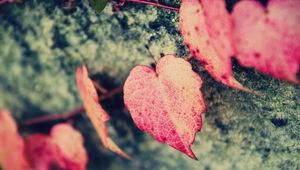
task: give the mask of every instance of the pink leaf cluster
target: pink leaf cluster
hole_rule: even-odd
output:
[[[0,110],[0,134],[1,138],[0,143],[0,168],[7,170],[30,170],[34,169],[39,170],[65,169],[72,170],[85,170],[88,159],[87,154],[83,145],[83,139],[80,133],[74,129],[70,124],[60,124],[56,125],[52,128],[49,136],[44,134],[34,134],[26,138],[24,143],[23,138],[19,135],[16,124],[9,111],[4,110]]]
[[[180,11],[180,20],[179,25],[181,33],[187,46],[196,59],[200,60],[209,73],[217,80],[228,86],[238,89],[249,91],[241,85],[233,78],[232,73],[231,57],[236,56],[241,65],[248,67],[254,67],[258,70],[284,80],[297,83],[297,74],[299,69],[300,59],[300,1],[296,0],[269,0],[267,7],[263,7],[259,2],[252,0],[239,1],[234,7],[233,13],[229,14],[226,10],[224,0],[182,0]]]
[[[185,43],[193,56],[200,61],[210,74],[217,80],[230,87],[250,92],[248,88],[243,87],[233,76],[231,58],[236,57],[240,64],[247,67],[253,67],[262,72],[269,74],[274,77],[292,82],[298,83],[297,74],[299,70],[300,58],[300,0],[269,0],[266,7],[254,0],[239,1],[234,7],[233,11],[230,15],[226,9],[224,0],[182,0],[179,12],[179,27]],[[192,69],[191,64],[185,60],[172,55],[166,55],[157,62],[156,69],[144,65],[136,66],[131,72],[124,85],[124,102],[138,128],[152,135],[157,141],[167,144],[184,153],[193,159],[197,159],[191,148],[197,132],[201,130],[202,124],[202,114],[207,109],[201,92],[202,80]],[[54,169],[85,170],[88,159],[81,134],[68,124],[59,124],[53,127],[49,135],[41,134],[35,134],[28,137],[24,140],[19,134],[11,113],[5,110],[0,110],[0,169],[11,170],[25,170],[30,169],[47,170]],[[126,158],[131,159],[127,154],[120,149],[110,137],[105,123],[109,120],[109,116],[99,102],[99,97],[92,81],[89,77],[87,69],[84,65],[76,69],[76,79],[79,93],[87,116],[90,120],[103,144],[108,149]],[[0,1],[0,4],[11,1]]]
[[[235,56],[242,65],[248,67],[254,67],[258,70],[278,78],[297,83],[297,74],[299,69],[300,59],[300,0],[269,0],[267,7],[263,7],[259,2],[252,0],[246,0],[238,2],[235,6],[232,15],[227,12],[224,0],[182,0],[179,12],[179,27],[185,43],[193,56],[200,61],[210,74],[217,80],[230,87],[249,92],[252,92],[247,88],[243,87],[233,76],[231,59]],[[124,101],[136,125],[142,130],[150,134],[161,143],[165,143],[186,154],[195,160],[196,158],[191,149],[191,145],[195,137],[195,133],[201,129],[201,115],[205,110],[205,104],[200,90],[202,82],[199,76],[191,70],[191,66],[188,62],[172,55],[167,55],[159,60],[155,69],[145,66],[136,66],[131,72],[125,83],[124,90]]]
[[[180,58],[178,58],[172,55],[167,55],[160,59],[158,62],[155,70],[147,66],[136,66],[131,72],[124,85],[124,100],[125,104],[129,110],[134,121],[138,128],[149,133],[157,140],[162,143],[165,143],[186,154],[192,158],[197,159],[191,149],[191,145],[194,141],[195,135],[201,128],[202,122],[201,115],[205,110],[205,104],[200,90],[202,82],[199,76],[193,72],[190,63]]]
[[[223,83],[228,86],[241,90],[250,91],[244,87],[233,77],[232,72],[231,58],[235,52],[232,45],[231,32],[231,24],[230,20],[229,15],[226,11],[224,1],[220,0],[202,0],[202,5],[199,0],[182,0],[182,1],[179,13],[179,25],[180,31],[184,39],[186,45],[189,49],[196,59],[200,60],[209,73],[217,80]]]
[[[26,154],[28,159],[35,169],[42,170],[60,169],[81,170],[85,170],[87,163],[88,159],[87,154],[83,145],[83,139],[80,133],[68,124],[59,124],[54,126],[51,130],[50,135],[39,134],[35,134],[30,136],[25,139],[26,147]]]

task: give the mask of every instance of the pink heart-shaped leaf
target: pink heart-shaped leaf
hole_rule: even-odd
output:
[[[192,158],[197,159],[191,149],[191,145],[194,141],[195,135],[201,128],[202,123],[201,119],[201,115],[205,110],[205,104],[200,90],[202,82],[199,76],[193,72],[190,63],[180,58],[178,58],[172,55],[167,55],[160,59],[158,62],[155,70],[147,66],[136,66],[131,72],[124,85],[124,100],[125,104],[129,110],[134,121],[138,128],[149,133],[157,140],[162,143],[165,143],[186,154]]]

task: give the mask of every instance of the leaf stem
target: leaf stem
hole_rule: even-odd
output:
[[[184,58],[184,60],[189,61],[194,57],[190,54],[190,55]]]
[[[29,126],[35,124],[37,124],[45,122],[53,121],[63,119],[68,119],[84,111],[83,105],[79,107],[74,109],[60,114],[53,114],[39,117],[27,120],[25,120],[22,124],[22,126]]]
[[[141,0],[124,0],[127,2],[131,2],[144,4],[153,6],[167,9],[177,11],[179,11],[179,8],[172,7],[164,5],[157,3],[147,1]]]
[[[108,93],[107,89],[106,89],[100,85],[100,84],[95,81],[93,81],[93,83],[94,87],[98,90],[103,94],[106,95]]]
[[[41,123],[52,121],[61,120],[66,120],[71,118],[79,114],[84,111],[84,107],[82,106],[79,107],[66,112],[54,114],[47,115],[31,119],[27,120],[26,120],[20,125],[23,126],[28,126]],[[112,97],[117,94],[121,93],[123,90],[123,85],[119,87],[110,91],[110,92],[105,95],[99,97],[99,102],[103,101]]]

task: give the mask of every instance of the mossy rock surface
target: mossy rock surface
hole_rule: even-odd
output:
[[[87,64],[93,79],[99,82],[109,90],[119,86],[124,82],[132,67],[138,64],[150,65],[153,61],[150,57],[145,45],[149,46],[152,53],[157,60],[161,54],[176,54],[183,57],[188,55],[188,51],[184,45],[178,29],[178,12],[138,4],[128,3],[119,12],[112,12],[112,6],[107,6],[104,11],[98,14],[94,13],[89,6],[87,1],[75,1],[74,6],[67,9],[62,1],[48,1],[28,0],[23,3],[0,6],[0,108],[9,108],[20,123],[26,119],[44,115],[64,112],[76,107],[81,104],[77,91],[74,74],[76,67],[82,64]],[[295,85],[271,78],[252,69],[246,69],[234,62],[235,77],[247,87],[261,93],[261,97],[228,88],[212,79],[197,61],[192,60],[193,67],[203,79],[204,83],[202,90],[205,97],[208,109],[204,116],[204,122],[202,130],[197,136],[193,148],[199,160],[195,161],[167,146],[157,142],[148,135],[139,131],[131,120],[130,115],[124,107],[121,94],[103,103],[111,117],[109,132],[115,141],[129,154],[133,157],[134,161],[127,161],[103,149],[99,140],[86,117],[81,115],[74,118],[75,125],[84,135],[90,159],[88,168],[92,170],[107,169],[143,169],[147,170],[158,169],[219,170],[234,169],[300,169],[300,85]],[[181,1],[164,1],[165,4],[178,7]],[[25,128],[20,130],[25,134],[40,130]],[[48,129],[41,125],[40,129]]]

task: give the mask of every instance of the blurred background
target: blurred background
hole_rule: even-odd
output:
[[[57,121],[50,122],[28,126],[21,126],[22,122],[29,119],[51,114],[59,114],[73,109],[81,105],[75,80],[75,69],[82,64],[87,64],[92,78],[104,87],[109,90],[119,87],[123,84],[131,69],[138,64],[144,64],[149,65],[153,63],[145,46],[146,44],[155,58],[159,59],[161,54],[175,54],[182,57],[189,55],[178,30],[178,12],[139,4],[128,3],[118,11],[112,13],[112,6],[108,5],[101,13],[96,13],[91,9],[87,0],[68,1],[73,3],[69,7],[65,1],[59,0],[48,1],[24,0],[23,3],[0,5],[0,108],[7,108],[12,112],[20,125],[20,131],[24,136],[38,132],[47,133]],[[158,143],[149,135],[139,131],[132,121],[130,114],[124,106],[121,93],[104,101],[103,105],[112,118],[108,123],[109,131],[114,141],[127,153],[134,158],[133,162],[126,160],[111,152],[104,149],[90,122],[84,114],[77,115],[71,120],[76,128],[83,134],[89,158],[88,169],[93,170],[108,170],[130,169],[145,170],[160,169],[188,170],[265,169],[300,169],[300,87],[262,74],[252,69],[241,68],[234,60],[234,69],[235,77],[244,85],[264,95],[258,96],[229,88],[215,81],[201,66],[199,62],[191,60],[194,70],[200,74],[204,82],[202,90],[207,104],[207,111],[203,116],[204,121],[202,131],[198,133],[192,148],[199,160],[195,161],[166,145]],[[180,7],[180,0],[163,0],[162,3],[175,7]],[[229,11],[236,1],[227,1]]]

